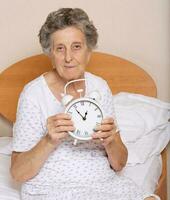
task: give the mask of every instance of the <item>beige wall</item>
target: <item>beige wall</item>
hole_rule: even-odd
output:
[[[25,57],[42,52],[41,51],[37,35],[41,25],[44,21],[48,13],[61,7],[81,7],[87,12],[95,24],[98,28],[99,36],[98,50],[121,56],[139,65],[149,73],[153,77],[156,82],[158,90],[158,98],[170,102],[170,37],[170,0],[11,0],[0,0],[0,66],[0,72],[11,64]],[[9,124],[5,121],[1,119],[0,122],[1,132],[8,134],[11,130]]]
[[[0,70],[4,69],[9,65],[22,58],[40,52],[37,35],[41,25],[44,21],[48,13],[61,7],[80,7],[86,10],[91,17],[98,29],[100,37],[99,39],[98,50],[104,51],[110,53],[126,58],[138,64],[151,74],[157,84],[158,90],[158,98],[165,100],[170,101],[170,91],[167,86],[170,86],[170,79],[167,78],[170,74],[170,61],[169,57],[170,49],[170,10],[170,0],[92,0],[39,0],[0,0],[0,52],[1,57],[0,62]]]

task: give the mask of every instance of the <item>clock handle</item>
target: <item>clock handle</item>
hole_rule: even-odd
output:
[[[72,80],[66,83],[66,85],[64,87],[64,95],[68,94],[67,93],[67,86],[72,83],[81,81],[85,81],[85,79],[83,77],[82,79],[78,79]]]
[[[84,77],[83,79],[78,79],[72,80],[66,83],[66,85],[64,87],[64,93],[61,93],[62,99],[61,101],[64,106],[66,106],[73,98],[73,96],[68,94],[67,93],[67,89],[68,85],[72,83],[81,81],[85,81]],[[83,89],[79,89],[77,91],[80,95],[81,98],[81,94],[83,91]]]

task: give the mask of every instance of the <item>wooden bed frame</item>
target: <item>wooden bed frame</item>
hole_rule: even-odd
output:
[[[102,53],[98,52],[93,52],[89,63],[87,67],[87,71],[89,71],[104,78],[108,83],[113,93],[113,94],[117,93],[121,91],[128,92],[143,94],[149,96],[156,97],[157,93],[156,85],[151,77],[142,69],[133,63],[121,58],[115,56]],[[26,83],[52,68],[50,61],[47,56],[41,54],[39,55],[33,56],[20,61],[11,66],[4,71],[0,75],[0,114],[4,117],[11,122],[15,122],[16,109],[19,95],[23,87]],[[157,194],[161,197],[161,200],[167,200],[167,173],[166,164],[167,160],[166,155],[166,149],[162,153],[163,165],[162,174],[159,180],[158,186],[155,192]]]

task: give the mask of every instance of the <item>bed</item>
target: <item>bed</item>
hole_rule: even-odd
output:
[[[89,71],[104,78],[108,83],[114,95],[122,91],[130,93],[140,94],[152,97],[156,97],[157,93],[156,86],[152,78],[142,69],[133,63],[121,58],[111,55],[99,52],[94,52],[87,67],[87,71]],[[9,67],[0,74],[0,113],[3,117],[11,122],[15,122],[15,117],[18,98],[21,91],[26,83],[43,73],[51,69],[51,64],[47,56],[40,54],[22,60]],[[167,200],[167,173],[166,164],[167,160],[166,155],[166,149],[159,155],[154,156],[145,163],[140,165],[136,165],[132,167],[127,166],[122,173],[130,177],[140,185],[144,187],[150,188],[164,200]],[[9,174],[10,156],[11,152],[10,148],[12,137],[0,137],[0,161],[1,165],[0,170],[0,199],[6,200],[10,199],[12,200],[19,199],[19,190],[20,186],[13,182]],[[3,148],[8,148],[7,152]],[[0,136],[3,136],[2,132]]]

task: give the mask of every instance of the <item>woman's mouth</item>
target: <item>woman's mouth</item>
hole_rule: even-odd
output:
[[[76,66],[70,65],[66,65],[63,67],[68,68],[74,68]]]

